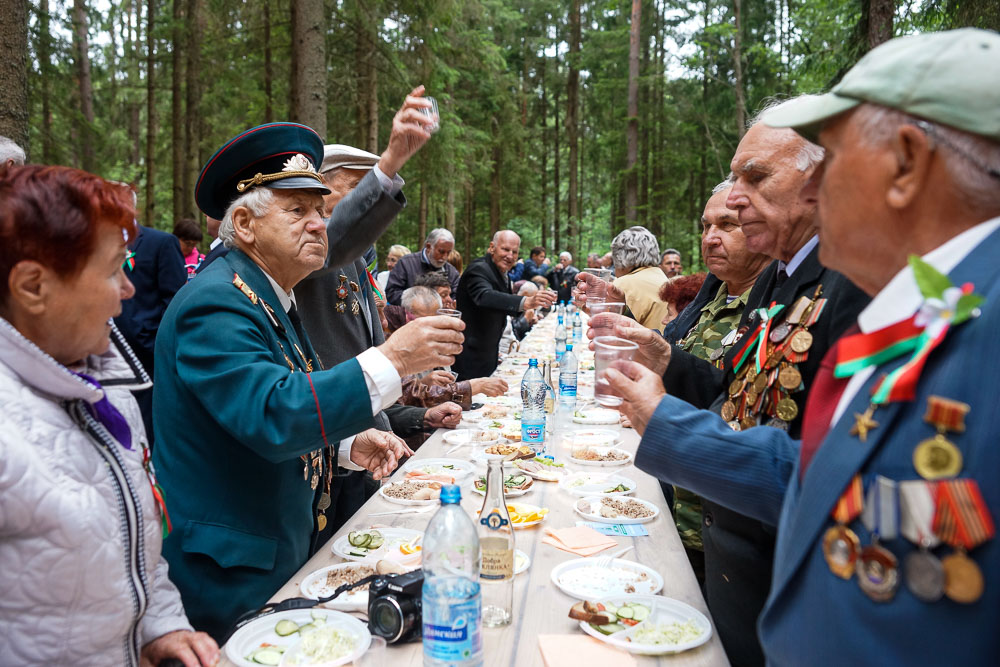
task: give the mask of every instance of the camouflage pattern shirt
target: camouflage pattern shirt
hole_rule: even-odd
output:
[[[729,302],[727,285],[722,282],[714,299],[704,306],[697,324],[690,330],[678,344],[683,350],[707,361],[712,353],[721,347],[723,339],[738,325],[750,294],[750,287],[737,298]],[[703,551],[703,545],[701,533],[702,509],[700,497],[688,490],[675,486],[674,517],[682,543],[686,548]],[[713,364],[721,368],[724,355]]]

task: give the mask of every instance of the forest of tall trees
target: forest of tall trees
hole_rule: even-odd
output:
[[[393,115],[408,91],[420,83],[440,102],[441,131],[403,170],[410,204],[380,243],[382,253],[392,242],[416,247],[427,229],[442,226],[455,231],[458,249],[468,257],[484,250],[492,231],[508,226],[522,234],[523,247],[542,243],[552,251],[605,252],[614,233],[632,223],[648,226],[665,244],[685,251],[688,266],[698,266],[698,217],[707,194],[727,173],[729,160],[747,122],[766,98],[826,90],[867,50],[896,34],[963,26],[1000,28],[1000,2],[983,0],[363,0],[0,0],[0,133],[25,145],[31,161],[77,166],[136,186],[143,223],[170,230],[175,219],[194,214],[193,188],[198,171],[217,146],[243,128],[285,118],[309,124],[330,142],[349,143],[378,153],[385,146]]]

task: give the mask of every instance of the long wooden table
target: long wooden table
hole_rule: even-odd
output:
[[[570,527],[583,518],[573,510],[574,497],[558,489],[556,484],[536,480],[529,493],[515,500],[548,507],[549,513],[541,525],[515,531],[516,546],[531,558],[530,568],[515,578],[513,620],[508,627],[484,629],[484,664],[493,667],[518,667],[544,664],[538,646],[538,634],[583,634],[577,622],[568,618],[568,610],[575,600],[561,592],[550,580],[551,570],[560,563],[579,557],[541,542],[545,528]],[[632,545],[634,549],[623,557],[651,567],[663,575],[665,582],[661,595],[681,600],[711,617],[687,559],[662,492],[656,479],[630,465],[614,470],[634,479],[638,485],[635,496],[655,502],[660,506],[661,514],[646,526],[650,535],[616,538],[621,547]],[[369,518],[372,513],[403,509],[375,494],[335,536],[334,540],[350,531],[378,526],[388,526],[424,530],[433,513],[393,515]],[[679,654],[656,657],[635,656],[640,665],[714,666],[729,664],[717,635],[714,631],[710,641],[698,648]],[[332,539],[298,571],[271,599],[276,601],[300,595],[299,583],[313,571],[343,561],[331,551]],[[388,646],[386,664],[395,666],[422,666],[422,648],[419,642]],[[450,447],[443,441],[444,429],[439,429],[419,448],[415,460],[442,457]],[[462,482],[462,507],[472,516],[477,516],[483,498],[471,491],[471,479]],[[639,443],[639,436],[631,428],[603,427],[621,430],[622,448],[634,453]],[[528,341],[551,340],[552,323],[543,321],[529,335]],[[613,469],[581,466],[569,463],[569,452],[562,452],[556,447],[553,453],[572,470],[609,471]],[[449,457],[468,458],[473,448],[465,446]],[[511,393],[516,393],[520,378],[510,376]]]

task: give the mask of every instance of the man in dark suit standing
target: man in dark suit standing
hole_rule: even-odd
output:
[[[228,250],[218,236],[221,221],[206,215],[206,231],[213,239],[210,245],[209,251],[202,260],[195,272],[196,274],[200,273],[212,262],[216,259],[226,254]]]
[[[506,324],[506,318],[530,309],[552,306],[557,294],[550,290],[541,290],[530,296],[518,296],[511,293],[511,283],[507,274],[517,261],[520,243],[519,235],[509,230],[501,230],[494,235],[484,256],[473,261],[462,275],[458,286],[457,305],[466,324],[464,348],[451,368],[458,374],[458,381],[489,376],[497,367],[499,342]]]
[[[154,346],[161,320],[171,300],[179,289],[187,283],[187,273],[184,267],[184,260],[177,237],[171,234],[138,224],[139,232],[130,245],[125,265],[126,273],[136,289],[134,297],[122,302],[122,312],[114,321],[152,379],[154,370]],[[154,444],[152,417],[152,388],[135,392],[136,399],[139,404],[150,444]]]

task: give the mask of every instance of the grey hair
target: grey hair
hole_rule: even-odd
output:
[[[533,294],[539,290],[538,285],[531,281],[527,279],[520,287],[517,294],[519,296],[525,296]]]
[[[573,258],[571,253],[567,251],[563,251],[559,253],[559,259],[561,262],[564,258],[568,261],[567,262],[571,263]]]
[[[730,171],[725,180],[719,183],[712,188],[711,194],[714,195],[719,193],[734,186],[736,179],[732,171]]]
[[[0,136],[0,165],[4,164],[11,159],[15,166],[21,166],[25,164],[26,156],[25,151],[17,144],[12,140],[4,136]]]
[[[643,226],[633,226],[619,233],[613,240],[611,246],[611,252],[616,274],[623,274],[636,269],[651,266],[659,266],[661,259],[657,238]]]
[[[401,304],[408,313],[413,313],[413,306],[424,305],[433,305],[437,308],[441,308],[443,304],[441,297],[435,290],[425,286],[415,286],[407,289],[402,293],[401,300]]]
[[[796,157],[796,168],[802,172],[808,171],[819,164],[824,159],[824,149],[820,146],[809,141],[799,136],[802,145]],[[798,96],[786,99],[770,98],[766,99],[756,114],[749,120],[747,125],[748,129],[760,123],[767,114],[803,99],[820,97],[816,95],[803,94]]]
[[[518,239],[520,243],[520,239],[519,235],[511,230],[499,230],[493,235],[491,243],[497,244],[502,235],[507,234],[511,234]]]
[[[229,205],[219,227],[218,236],[226,248],[233,248],[235,244],[235,230],[233,222],[233,213],[237,207],[246,207],[254,217],[259,218],[266,215],[274,199],[274,192],[268,187],[256,187],[242,194]]]
[[[673,248],[668,248],[661,253],[661,258],[669,254],[677,255],[680,259],[681,257],[681,253],[677,250]]]
[[[425,240],[425,244],[429,244],[432,248],[440,241],[454,243],[455,241],[453,234],[445,228],[437,228],[432,230],[431,230]]]
[[[856,108],[855,117],[862,138],[870,147],[876,147],[889,141],[903,124],[918,125],[942,153],[946,169],[951,176],[955,187],[973,212],[995,212],[1000,203],[1000,190],[997,179],[991,176],[987,170],[1000,171],[1000,143],[947,126],[918,118],[901,111],[870,103],[865,103]]]
[[[402,257],[412,253],[405,245],[399,244],[393,244],[388,250],[387,255],[395,255],[398,257]]]

